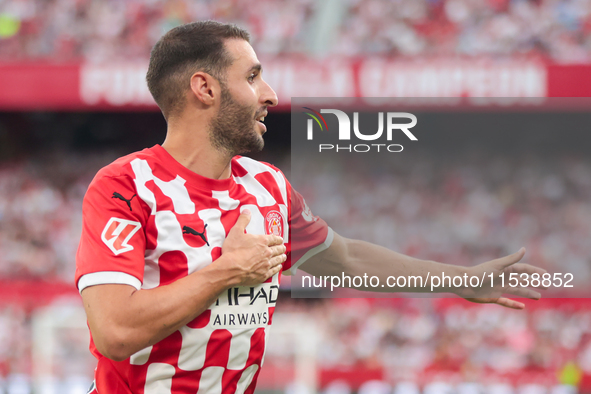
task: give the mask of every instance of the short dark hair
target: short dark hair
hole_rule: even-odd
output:
[[[200,21],[186,24],[176,27],[167,32],[154,46],[151,52],[149,66],[146,79],[150,92],[166,118],[180,110],[184,102],[184,93],[190,86],[190,78],[196,71],[204,71],[223,83],[225,79],[225,69],[232,64],[233,60],[226,50],[224,44],[224,40],[235,38],[250,42],[250,37],[247,31],[233,24],[225,24],[214,21]]]

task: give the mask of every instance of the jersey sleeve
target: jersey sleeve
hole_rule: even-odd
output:
[[[83,221],[81,238],[76,258],[76,268],[75,281],[80,292],[86,287],[102,284],[126,284],[140,289],[143,280],[145,247],[146,247],[145,226],[147,220],[135,188],[135,184],[132,178],[126,175],[119,176],[97,176],[90,185],[83,202]]]
[[[290,254],[288,259],[284,265],[284,274],[293,275],[297,272],[297,268],[311,257],[325,250],[331,245],[333,238],[333,231],[324,220],[314,215],[306,203],[302,195],[295,190],[288,184],[290,196],[289,213],[289,232]]]

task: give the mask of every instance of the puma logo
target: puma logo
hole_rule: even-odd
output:
[[[187,226],[183,226],[183,234],[189,234],[198,236],[202,238],[203,240],[207,245],[208,246],[210,246],[207,239],[206,238],[205,234],[205,230],[207,227],[207,223],[206,225],[205,223],[203,232],[198,232],[192,228]]]
[[[132,211],[131,202],[131,200],[137,195],[135,194],[128,199],[124,198],[120,193],[116,192],[114,192],[112,196],[112,198],[116,198],[126,202],[127,206],[129,207],[130,211]]]

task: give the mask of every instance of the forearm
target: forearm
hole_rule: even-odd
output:
[[[332,276],[356,276],[370,278],[374,276],[379,278],[379,284],[375,286],[366,286],[367,280],[363,280],[363,286],[359,287],[352,285],[350,286],[360,290],[383,292],[431,292],[430,278],[434,276],[440,277],[443,273],[447,276],[463,276],[466,269],[462,267],[413,258],[364,241],[347,239],[335,234],[332,246],[312,261],[306,262],[301,268],[305,271],[319,277]],[[435,292],[454,292],[458,289],[449,286],[450,283],[446,282],[441,286],[434,288]],[[392,282],[392,277],[398,278],[402,276],[407,279],[403,285],[389,286]],[[349,287],[349,282],[342,279],[340,286]]]
[[[152,345],[165,338],[203,313],[217,298],[224,290],[239,282],[220,264],[212,264],[205,268],[168,285],[146,290],[136,290],[126,285],[103,285],[86,288],[82,293],[90,327],[96,346],[102,354],[115,360],[123,360],[138,351]],[[99,296],[101,301],[97,303]]]
[[[451,277],[464,275],[466,268],[427,260],[422,260],[401,254],[380,246],[363,241],[345,239],[348,254],[348,258],[344,259],[342,269],[345,274],[363,276],[378,276],[380,285],[375,287],[371,286],[360,288],[360,290],[384,292],[448,292],[453,293],[458,289],[445,282],[442,286],[431,288],[430,283],[433,277],[439,277],[443,275]],[[393,278],[405,277],[405,281],[397,281],[395,286],[388,286],[396,281]]]

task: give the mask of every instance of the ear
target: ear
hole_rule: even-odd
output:
[[[199,71],[191,76],[190,84],[191,90],[195,98],[201,102],[206,105],[213,105],[215,101],[220,93],[220,87],[218,81],[209,74],[201,71]]]

